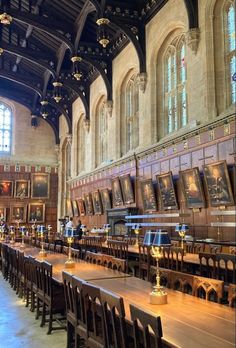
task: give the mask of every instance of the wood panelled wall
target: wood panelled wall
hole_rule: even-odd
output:
[[[51,168],[50,177],[50,199],[43,199],[27,198],[21,199],[13,197],[9,198],[0,198],[0,206],[6,207],[7,211],[7,223],[9,224],[13,223],[10,220],[10,206],[18,203],[27,205],[27,207],[29,203],[34,203],[38,202],[45,203],[45,221],[44,225],[52,225],[54,231],[56,231],[57,225],[57,211],[58,189],[58,179],[57,168]],[[16,180],[31,180],[31,173],[40,172],[36,171],[36,167],[31,166],[31,172],[25,172],[26,168],[23,164],[19,167],[19,171],[15,172],[15,165],[10,165],[7,172],[4,169],[4,165],[0,165],[0,180],[8,180],[13,181],[13,185]],[[41,166],[40,173],[45,173],[47,168]],[[28,215],[28,209],[27,211],[27,217]],[[27,223],[23,225],[29,225]]]
[[[206,186],[204,189],[206,200],[206,207],[199,212],[194,212],[186,207],[184,198],[179,181],[179,171],[195,167],[199,167],[202,176],[202,165],[215,162],[219,160],[226,160],[228,167],[234,192],[235,201],[236,201],[235,168],[236,148],[235,133],[235,120],[233,118],[219,122],[214,122],[211,127],[206,127],[191,133],[184,137],[169,141],[153,147],[143,152],[138,153],[121,160],[111,165],[98,170],[82,178],[77,178],[71,181],[70,185],[71,189],[71,199],[77,199],[83,197],[83,193],[92,192],[98,189],[107,188],[111,190],[111,179],[126,174],[130,174],[134,185],[136,196],[136,203],[130,206],[137,206],[142,214],[143,210],[139,182],[143,179],[152,178],[156,190],[156,175],[172,171],[177,192],[177,196],[181,212],[189,213],[191,217],[185,218],[184,222],[190,224],[190,234],[199,238],[217,238],[217,229],[210,226],[210,223],[216,221],[216,216],[211,216],[209,211],[217,209],[209,207],[209,203],[206,192]],[[106,214],[98,216],[89,216],[81,217],[81,221],[89,228],[96,226],[98,227],[107,222]],[[236,241],[234,228],[222,228],[221,231],[222,240],[227,241]],[[234,221],[235,217],[231,216],[226,216],[223,221]],[[168,222],[179,222],[179,218],[174,219],[162,219]],[[228,210],[236,209],[234,205],[226,208]],[[175,234],[174,229],[171,229],[171,235]],[[161,219],[153,219],[150,221],[161,221]]]

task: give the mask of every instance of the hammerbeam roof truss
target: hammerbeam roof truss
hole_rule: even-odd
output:
[[[112,100],[112,61],[129,42],[133,44],[138,54],[140,73],[146,72],[145,31],[145,25],[169,0],[33,0],[0,0],[0,14],[6,11],[13,19],[10,25],[4,25],[0,23],[0,48],[4,49],[0,59],[0,94],[16,100],[30,108],[33,114],[40,116],[41,100],[46,98],[49,102],[49,115],[46,120],[52,126],[57,142],[59,141],[58,131],[59,127],[58,117],[62,114],[66,117],[70,132],[72,125],[71,104],[78,96],[82,100],[85,110],[85,117],[89,119],[89,86],[99,75],[103,78],[107,92],[107,100]],[[110,22],[107,27],[110,42],[105,49],[97,41],[97,27],[96,20],[101,17],[108,18]],[[198,0],[183,0],[187,10],[190,28],[198,27]],[[72,66],[71,57],[77,55],[83,58],[80,67],[83,75],[80,81],[76,81],[72,74]],[[63,84],[61,91],[63,98],[57,105],[52,98],[53,90],[52,83],[56,80],[60,80]]]

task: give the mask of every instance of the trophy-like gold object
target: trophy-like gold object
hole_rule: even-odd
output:
[[[71,246],[73,242],[74,238],[74,232],[76,229],[72,227],[73,228],[66,228],[65,233],[65,235],[63,235],[67,238],[68,246],[68,258],[66,262],[65,263],[65,267],[68,268],[73,268],[75,265],[75,263],[71,256]]]
[[[10,233],[9,231],[10,235],[10,244],[14,244],[15,242],[14,238],[15,236],[14,226],[10,226]]]
[[[135,246],[138,247],[139,243],[139,236],[141,229],[139,224],[137,224],[136,226],[135,224],[134,230],[135,236],[136,234]]]
[[[46,257],[47,255],[47,253],[45,249],[44,248],[44,234],[45,230],[44,226],[39,226],[39,232],[41,236],[41,249],[39,253],[40,257]]]

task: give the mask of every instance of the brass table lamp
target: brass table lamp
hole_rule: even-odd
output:
[[[71,246],[73,242],[75,235],[75,233],[76,229],[72,227],[70,228],[66,228],[65,231],[64,237],[67,238],[68,246],[68,258],[65,263],[65,267],[67,268],[71,268],[75,267],[75,263],[71,256]]]
[[[41,237],[41,249],[39,253],[40,256],[42,257],[46,257],[47,255],[47,253],[45,249],[44,248],[44,234],[46,231],[46,230],[45,226],[41,225],[39,226],[38,227],[38,232],[40,233]]]
[[[144,238],[143,245],[150,246],[151,248],[151,253],[152,257],[156,259],[156,267],[157,271],[156,280],[156,284],[153,288],[153,290],[150,294],[150,303],[153,304],[166,304],[167,302],[167,294],[163,289],[163,288],[160,284],[160,278],[159,259],[162,257],[163,253],[162,247],[169,247],[171,244],[169,236],[167,231],[161,230],[159,230],[154,232],[152,231],[147,231]]]

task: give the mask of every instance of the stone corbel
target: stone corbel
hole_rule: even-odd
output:
[[[59,157],[60,151],[60,146],[61,145],[57,144],[55,146],[55,152],[57,157]]]
[[[139,87],[140,91],[142,91],[144,93],[146,88],[147,80],[147,73],[143,73],[145,72],[138,74],[137,79],[137,83]]]
[[[67,137],[67,144],[68,142],[71,146],[72,142],[72,134],[69,134],[68,132]]]
[[[88,134],[90,130],[90,120],[86,118],[84,118],[84,128],[87,132]]]
[[[109,117],[112,117],[113,105],[113,101],[111,100],[107,100],[105,104],[105,106],[106,112]]]
[[[191,28],[187,33],[187,45],[193,52],[196,55],[197,52],[200,39],[200,32],[199,28]]]

